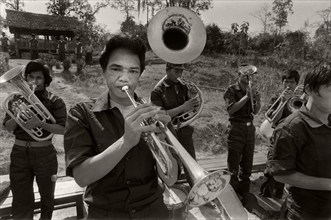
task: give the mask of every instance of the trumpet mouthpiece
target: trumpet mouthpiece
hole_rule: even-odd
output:
[[[123,86],[122,89],[124,91],[129,89],[129,87],[127,86]]]

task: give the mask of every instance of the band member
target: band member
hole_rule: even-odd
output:
[[[126,94],[122,90],[123,86],[128,86],[131,94],[133,96],[141,74],[145,68],[145,47],[142,41],[138,38],[125,35],[115,35],[108,41],[99,61],[108,87],[107,91],[97,99],[95,103],[80,103],[70,109],[64,136],[64,142],[67,166],[67,174],[74,177],[76,182],[83,187],[87,186],[84,197],[88,207],[88,219],[127,219],[131,218],[154,219],[166,219],[170,214],[163,201],[163,190],[158,184],[158,176],[169,186],[176,182],[178,169],[176,161],[168,151],[169,157],[172,163],[168,177],[161,171],[145,141],[141,136],[142,132],[160,131],[155,125],[141,126],[141,122],[153,116],[166,124],[170,121],[170,117],[158,107],[151,104],[142,104],[135,108]]]
[[[272,156],[267,165],[269,173],[274,176],[275,180],[286,184],[286,199],[282,207],[282,217],[285,219],[331,219],[331,174],[330,170],[331,164],[331,150],[330,146],[331,140],[331,69],[330,65],[319,65],[306,75],[304,82],[304,90],[308,97],[307,103],[298,111],[285,118],[276,128],[273,134],[273,149]]]
[[[253,120],[253,115],[258,113],[261,106],[260,101],[260,96],[253,87],[251,92],[249,86],[249,79],[250,75],[245,75],[239,71],[239,77],[238,82],[228,87],[224,95],[225,100],[229,117],[230,124],[228,130],[228,155],[227,160],[228,164],[228,168],[231,173],[230,183],[237,193],[242,196],[246,193],[248,193],[250,188],[250,178],[252,169],[255,139],[255,127],[252,122]],[[252,96],[254,100],[250,100]],[[254,112],[253,109],[252,104],[254,107]],[[238,171],[240,166],[240,172]]]
[[[92,61],[93,47],[90,40],[89,41],[85,48],[85,59],[86,65],[92,65]]]
[[[58,166],[56,152],[51,139],[44,141],[36,141],[16,123],[16,121],[7,114],[6,115],[3,124],[8,131],[12,131],[15,136],[15,142],[10,156],[11,160],[9,175],[10,175],[10,183],[13,196],[12,207],[12,211],[13,219],[33,219],[34,203],[34,197],[33,182],[35,176],[41,198],[41,219],[51,219],[54,208],[54,194],[57,170]],[[50,133],[57,134],[63,134],[67,114],[65,104],[61,98],[47,91],[47,88],[50,84],[52,80],[48,68],[39,62],[35,61],[30,61],[27,65],[25,71],[24,76],[29,85],[36,85],[35,94],[42,103],[49,111],[56,121],[56,124],[46,121],[42,121],[33,114],[31,110],[28,110],[24,113],[31,116],[24,126],[28,129],[32,129],[38,127],[42,128],[44,132],[42,138],[50,135]],[[12,102],[16,100],[20,96],[14,96]]]
[[[39,55],[38,54],[38,41],[39,40],[35,39],[35,35],[33,33],[32,35],[32,39],[30,39],[30,50],[31,60],[33,60],[38,59]]]
[[[66,44],[66,39],[65,41],[63,34],[62,36],[61,34],[60,39],[58,42],[57,53],[58,51],[58,60],[62,62],[65,60],[65,54],[67,45]]]
[[[181,114],[190,110],[199,105],[199,101],[196,99],[190,99],[188,95],[188,89],[186,85],[184,85],[178,81],[178,78],[182,76],[184,68],[183,64],[178,64],[166,63],[166,72],[167,76],[163,83],[159,86],[154,89],[151,94],[151,102],[156,105],[162,107],[172,119]],[[176,130],[176,134],[178,139],[183,146],[190,155],[195,159],[196,159],[195,151],[192,137],[194,129],[192,126],[188,125]]]
[[[288,116],[292,113],[286,106],[282,107],[292,96],[294,91],[298,85],[300,77],[299,72],[293,69],[288,69],[282,76],[282,87],[283,91],[280,95],[272,97],[268,109],[273,107],[271,114],[271,118],[274,118],[272,126],[275,127],[279,124],[279,122]],[[267,179],[261,186],[261,194],[264,196],[269,197],[273,196],[277,198],[282,198],[283,192],[284,184],[273,180],[275,179],[267,173],[269,172],[264,172]],[[272,149],[267,153],[269,157]],[[279,101],[276,103],[277,99]],[[277,114],[275,117],[275,112]],[[272,148],[272,142],[271,145]]]

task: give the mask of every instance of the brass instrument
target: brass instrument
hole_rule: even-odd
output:
[[[257,73],[257,67],[252,65],[246,65],[244,66],[240,66],[239,68],[239,72],[243,75],[249,76],[248,77],[249,81],[248,84],[248,88],[250,92],[250,99],[253,113],[255,110],[254,99],[254,95],[252,91],[252,76]]]
[[[17,124],[29,134],[34,140],[39,141],[49,140],[53,135],[52,133],[45,137],[42,137],[44,133],[42,128],[38,127],[31,129],[27,129],[24,125],[31,116],[27,111],[28,109],[31,110],[40,121],[44,122],[48,120],[52,122],[52,123],[56,123],[55,119],[44,105],[40,101],[34,93],[35,85],[32,91],[26,81],[23,79],[22,74],[25,70],[25,66],[20,65],[15,67],[3,74],[0,78],[0,83],[9,82],[14,85],[21,90],[21,93],[17,92],[11,94],[4,100],[3,105],[4,110],[15,120]],[[13,100],[13,96],[18,96],[19,94],[20,98],[16,100]],[[8,103],[12,100],[14,101],[10,104]]]
[[[167,7],[156,14],[149,23],[147,33],[149,43],[153,51],[164,60],[170,63],[181,64],[189,62],[198,57],[203,50],[206,43],[206,31],[204,25],[198,16],[192,11],[185,8],[177,7]],[[187,112],[185,112],[175,117],[172,122],[176,130],[177,129],[188,125],[192,122],[199,116],[202,111],[204,100],[202,91],[192,82],[182,79],[178,79],[182,84],[187,86],[189,90],[189,94],[190,98],[197,98],[199,102],[199,106]],[[158,82],[154,88],[161,84],[166,77],[165,76]]]
[[[304,105],[305,101],[305,98],[306,94],[299,88],[302,88],[302,85],[298,85],[292,93],[292,95],[286,102],[282,103],[282,105],[276,109],[274,109],[276,105],[280,104],[281,99],[280,95],[278,98],[265,113],[265,118],[266,118],[262,123],[260,127],[260,133],[268,138],[272,137],[273,129],[273,124],[277,123],[276,118],[278,118],[280,114],[282,114],[285,107],[287,107],[289,111],[293,113],[297,111]],[[290,88],[286,88],[282,93],[283,93]]]
[[[188,95],[190,99],[196,99],[199,101],[199,105],[196,107],[188,111],[178,115],[172,119],[172,123],[175,129],[179,129],[188,125],[191,123],[199,116],[203,109],[204,103],[204,99],[202,91],[193,82],[186,80],[182,78],[177,78],[178,81],[182,84],[187,86],[188,90]],[[166,78],[166,76],[165,76],[153,87],[155,88],[159,86]]]
[[[163,173],[166,175],[170,175],[168,170],[169,166],[167,165],[170,161],[168,157],[165,152],[166,152],[165,148],[171,147],[176,153],[179,157],[184,166],[187,170],[187,178],[190,178],[191,182],[194,183],[187,197],[187,204],[194,207],[203,205],[215,199],[229,183],[230,177],[229,175],[224,175],[224,171],[217,171],[210,173],[199,166],[197,162],[193,159],[171,132],[162,122],[152,118],[143,122],[142,126],[147,125],[154,124],[159,127],[163,135],[165,135],[165,138],[161,140],[159,138],[154,132],[143,133],[144,138],[146,141],[159,166],[164,168],[165,172]],[[126,94],[132,103],[134,107],[137,107],[137,103],[130,94],[128,86],[124,86],[122,89]],[[146,102],[142,99],[141,99],[142,103]]]

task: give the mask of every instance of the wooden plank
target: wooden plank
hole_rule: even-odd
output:
[[[224,189],[220,195],[219,194],[218,199],[220,202],[224,211],[224,214],[227,219],[239,219],[243,220],[244,219],[248,219],[248,214],[235,192],[231,185],[229,183]]]

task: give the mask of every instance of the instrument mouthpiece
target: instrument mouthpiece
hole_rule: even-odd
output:
[[[129,87],[127,86],[123,86],[122,89],[124,91],[129,89]]]

